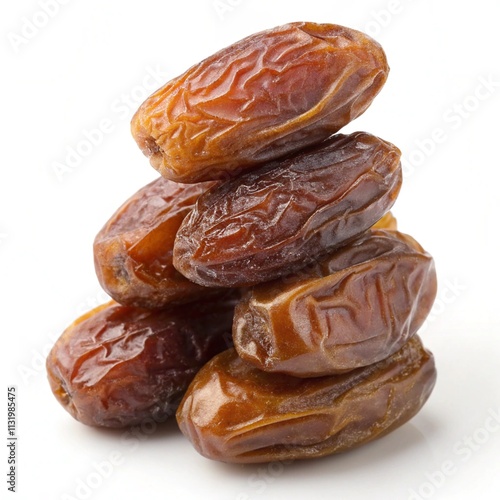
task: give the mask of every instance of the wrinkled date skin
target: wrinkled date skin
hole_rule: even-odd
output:
[[[89,312],[73,323],[56,342],[47,359],[47,372],[52,391],[60,403],[74,418],[87,425],[119,428],[138,424],[147,419],[162,422],[172,415],[185,390],[199,369],[216,354],[227,349],[235,301],[234,296],[217,302],[197,303],[172,310],[154,311],[124,306],[111,302]]]
[[[191,301],[207,294],[208,290],[189,281],[173,267],[173,247],[176,234],[184,217],[190,212],[199,196],[215,184],[210,182],[193,185],[178,184],[160,177],[141,189],[123,204],[110,219],[97,235],[94,242],[94,262],[97,275],[102,287],[113,299],[122,304],[150,308],[162,308],[171,303],[179,303]]]
[[[218,287],[249,286],[292,273],[368,229],[388,211],[398,195],[402,178],[399,150],[391,144],[364,132],[358,132],[347,136],[339,134],[291,158],[272,163],[214,187],[199,198],[193,210],[184,220],[177,234],[174,246],[174,266],[190,280],[202,285]]]
[[[299,271],[296,275],[257,286],[249,290],[236,308],[233,326],[233,338],[236,350],[241,357],[263,370],[303,377],[311,377],[340,373],[377,362],[393,354],[416,333],[429,313],[436,295],[437,283],[434,261],[413,238],[394,231],[371,230],[326,258]]]
[[[233,349],[217,355],[195,377],[177,411],[177,418],[181,431],[190,439],[197,451],[206,457],[226,462],[251,463],[314,458],[344,451],[383,436],[406,422],[416,414],[427,400],[435,384],[436,372],[432,354],[424,349],[419,338],[415,336],[398,352],[378,363],[343,374],[306,379],[264,372],[241,360]]]
[[[289,24],[254,34],[220,51],[196,65],[158,90],[143,103],[132,119],[132,135],[153,166],[165,177],[178,182],[192,183],[206,180],[225,179],[236,169],[240,174],[243,169],[272,160],[324,140],[365,111],[386,81],[389,70],[384,52],[379,44],[363,33],[337,25],[299,22]]]

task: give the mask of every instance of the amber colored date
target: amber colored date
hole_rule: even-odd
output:
[[[363,33],[338,25],[301,22],[284,25],[254,34],[218,52],[192,67],[157,91],[142,104],[132,120],[132,135],[153,166],[165,177],[175,181],[191,183],[207,180],[224,179],[233,172],[275,159],[326,139],[365,111],[386,81],[389,69],[384,52],[378,43]]]
[[[373,229],[397,230],[397,220],[391,212],[387,212],[383,217],[372,226]]]
[[[201,302],[172,310],[154,311],[119,305],[112,301],[85,314],[68,327],[54,345],[47,359],[47,372],[52,391],[59,402],[77,420],[87,425],[119,428],[138,424],[150,418],[160,423],[174,414],[176,406],[197,371],[216,354],[227,348],[235,301],[233,296],[217,302]]]
[[[344,451],[385,435],[411,419],[421,408],[428,398],[435,384],[436,372],[432,354],[424,349],[419,338],[415,336],[395,354],[375,364],[340,375],[304,379],[286,375],[265,373],[240,359],[234,349],[218,354],[198,373],[186,393],[177,411],[177,420],[181,430],[191,441],[198,452],[208,458],[228,462],[251,463],[314,458]]]
[[[173,267],[172,256],[175,237],[183,218],[190,212],[199,196],[215,183],[211,182],[189,185],[178,184],[160,177],[141,189],[125,202],[113,215],[97,235],[94,242],[94,260],[96,272],[101,285],[112,298],[121,304],[150,308],[162,308],[168,304],[192,301],[208,293],[207,289],[189,281]]]
[[[240,356],[262,370],[304,377],[312,377],[340,373],[377,362],[393,354],[417,332],[429,313],[436,295],[437,283],[434,261],[413,238],[395,231],[372,230],[327,257],[284,279],[262,284],[248,290],[236,308],[233,326],[233,338],[236,350]]]
[[[291,158],[271,163],[214,187],[199,198],[190,214],[184,219],[177,234],[174,246],[174,266],[190,280],[202,285],[217,287],[248,286],[271,280],[294,272],[360,234],[380,219],[390,208],[398,195],[402,179],[399,150],[393,145],[367,133],[358,132],[347,136],[339,134]]]

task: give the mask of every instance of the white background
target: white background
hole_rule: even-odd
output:
[[[500,414],[498,266],[500,75],[499,1],[487,0],[468,2],[425,0],[322,1],[208,0],[143,0],[139,2],[51,0],[51,17],[44,16],[40,1],[4,2],[0,21],[1,41],[0,259],[2,358],[2,389],[5,401],[7,385],[18,386],[18,493],[13,498],[27,499],[215,499],[219,500],[331,498],[348,499],[491,499],[500,497]],[[440,281],[437,304],[421,336],[435,355],[439,372],[437,387],[421,413],[408,424],[382,440],[346,454],[309,462],[254,466],[229,466],[199,457],[172,422],[148,436],[144,431],[136,437],[88,428],[73,420],[58,404],[48,388],[43,362],[52,342],[75,317],[105,299],[93,271],[92,242],[97,231],[126,198],[157,175],[130,137],[129,122],[134,110],[152,90],[215,51],[251,33],[291,21],[301,20],[342,24],[370,33],[384,46],[392,70],[388,82],[369,110],[344,130],[366,130],[398,145],[404,152],[405,184],[394,210],[401,230],[415,236],[435,257]],[[67,172],[58,172],[53,165],[65,163],[69,148],[84,147],[85,135],[100,127],[105,130],[99,143],[86,150],[87,155]],[[7,447],[0,454],[2,499],[6,489]]]

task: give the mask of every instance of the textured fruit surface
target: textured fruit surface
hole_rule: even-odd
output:
[[[235,301],[234,297],[229,297],[224,300],[201,302],[172,310],[154,311],[119,305],[113,302],[100,306],[81,317],[68,327],[54,345],[47,359],[47,372],[52,391],[58,400],[73,417],[88,425],[108,427],[122,427],[138,424],[152,418],[158,423],[173,415],[178,402],[197,371],[216,354],[227,348]]]
[[[395,231],[371,230],[332,254],[286,278],[262,284],[248,290],[236,308],[233,326],[233,340],[239,356],[266,371],[279,372],[301,377],[311,377],[340,373],[374,363],[393,354],[417,332],[429,313],[436,295],[437,281],[433,259],[414,239]]]
[[[436,372],[432,355],[424,349],[419,338],[415,336],[396,353],[378,363],[343,374],[306,379],[264,372],[243,361],[233,349],[217,355],[195,377],[177,411],[177,418],[181,431],[190,439],[197,451],[206,457],[222,461],[246,463],[313,458],[344,451],[382,436],[405,423],[419,411],[429,396],[435,384]]]
[[[384,52],[379,44],[363,33],[339,25],[298,22],[254,34],[220,51],[196,65],[158,90],[141,105],[132,120],[132,135],[153,166],[165,177],[175,181],[191,183],[205,180],[224,179],[234,171],[272,160],[323,140],[363,113],[385,83],[389,70]]]
[[[290,158],[271,163],[214,187],[199,198],[193,209],[183,222],[177,234],[174,246],[174,266],[190,280],[205,286],[248,286],[271,280],[294,272],[368,229],[388,211],[398,195],[402,179],[400,152],[395,146],[363,131],[346,136],[339,134]]]
[[[172,258],[175,236],[184,217],[190,212],[199,196],[215,183],[210,182],[193,185],[178,184],[160,177],[141,189],[126,201],[113,215],[97,235],[94,242],[94,260],[96,272],[101,285],[112,298],[121,304],[150,308],[161,308],[171,303],[189,302],[208,293],[207,289],[189,281],[173,267]]]

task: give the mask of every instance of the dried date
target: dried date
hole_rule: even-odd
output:
[[[299,22],[289,24],[254,34],[220,51],[192,67],[157,91],[141,105],[132,120],[132,135],[153,166],[165,177],[175,181],[191,183],[207,180],[227,178],[228,173],[271,160],[319,142],[337,131],[365,111],[385,83],[389,70],[384,52],[379,44],[363,33],[337,25]]]
[[[207,361],[230,345],[230,331],[235,301],[234,295],[223,300],[202,302],[172,310],[149,310],[120,305],[112,302],[99,307],[85,314],[68,327],[54,345],[47,359],[48,378],[55,397],[74,418],[87,425],[118,428],[138,424],[149,418],[161,422],[172,416],[181,397],[196,373]]]
[[[314,458],[345,451],[383,436],[411,419],[421,408],[428,398],[435,384],[436,372],[432,354],[424,349],[419,338],[415,336],[393,355],[375,364],[339,375],[304,379],[286,375],[263,372],[238,357],[234,348],[216,356],[198,373],[186,393],[177,411],[177,420],[181,430],[191,441],[197,451],[206,457],[226,462],[251,463]]]
[[[265,371],[276,372],[302,377],[312,377],[340,373],[377,362],[393,354],[417,332],[429,313],[436,295],[437,281],[433,258],[413,239],[396,231],[372,230],[327,257],[284,279],[262,284],[248,290],[236,308],[233,329],[234,344],[239,356]]]
[[[174,266],[190,280],[204,286],[248,286],[273,279],[295,271],[368,229],[392,206],[398,194],[402,179],[399,150],[393,145],[367,133],[359,132],[347,136],[339,134],[318,145],[287,159],[271,163],[214,187],[198,199],[192,211],[184,220],[177,234],[174,246]]]
[[[191,282],[175,269],[172,262],[173,247],[176,234],[183,219],[190,212],[199,196],[213,186],[213,182],[185,185],[159,178],[141,189],[125,202],[113,215],[97,235],[94,241],[94,261],[97,276],[102,287],[113,299],[122,304],[150,308],[162,308],[168,304],[192,301],[209,293],[207,289]]]

